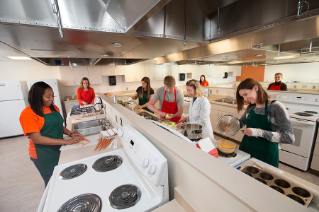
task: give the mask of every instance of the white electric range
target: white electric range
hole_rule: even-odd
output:
[[[219,152],[219,156],[218,159],[228,164],[233,167],[237,166],[250,158],[250,154],[249,154],[238,149],[236,149],[233,154],[226,155]],[[166,130],[187,142],[194,146],[200,141],[193,141],[188,138],[182,134],[177,130],[175,130],[161,123],[156,121],[150,120],[150,121]],[[216,142],[217,144],[217,140],[215,140],[211,142],[213,143],[215,147],[217,147]]]
[[[315,134],[317,126],[316,122],[319,118],[319,95],[305,94],[288,93],[284,92],[282,93],[278,93],[275,100],[282,102],[287,109],[289,115],[289,119],[293,128],[294,133],[295,137],[295,142],[292,144],[280,144],[279,160],[285,163],[305,171],[308,171],[311,156],[315,141],[316,134]]]
[[[52,176],[41,201],[38,211],[43,211],[48,212],[55,211],[90,211],[94,212],[105,211],[151,211],[168,202],[168,173],[167,160],[145,137],[130,125],[124,125],[118,132],[123,148],[117,150],[57,166],[55,168]]]

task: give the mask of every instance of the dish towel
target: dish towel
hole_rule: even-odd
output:
[[[215,157],[216,158],[218,158],[218,153],[217,149],[213,144],[209,137],[206,137],[208,138],[203,139],[197,143],[196,144],[197,147],[207,153]]]
[[[117,135],[117,129],[115,128],[111,129],[110,129],[106,131],[102,131],[101,130],[100,135],[104,137],[108,137],[112,136]]]

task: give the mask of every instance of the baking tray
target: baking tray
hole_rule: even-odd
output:
[[[241,171],[257,180],[266,185],[270,187],[288,197],[305,206],[308,207],[308,206],[313,198],[313,194],[306,189],[290,181],[285,180],[278,176],[272,173],[271,174],[262,169],[260,169],[254,166],[248,166],[244,168]]]

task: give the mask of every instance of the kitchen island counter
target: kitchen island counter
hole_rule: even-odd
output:
[[[124,124],[128,124],[132,126],[140,132],[153,143],[153,144],[168,160],[168,170],[170,186],[170,200],[178,198],[174,190],[178,187],[184,202],[191,202],[190,206],[195,211],[211,211],[212,207],[212,200],[214,203],[214,210],[219,211],[231,211],[229,210],[241,211],[308,211],[307,208],[262,184],[230,166],[191,145],[186,145],[185,141],[158,127],[142,117],[122,106],[114,103],[112,98],[101,96],[102,100],[107,106],[107,113],[111,113],[110,115],[115,123],[119,124],[121,119]],[[179,205],[187,211],[181,200],[178,200]],[[175,202],[167,206],[176,206]],[[218,201],[214,201],[217,197]],[[156,210],[161,210],[161,207]]]

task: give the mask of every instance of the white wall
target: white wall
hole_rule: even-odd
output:
[[[29,61],[27,62],[0,62],[0,80],[4,81],[25,80],[49,79],[60,79],[60,74],[59,67],[55,66],[46,66],[38,62],[34,61]]]
[[[279,72],[283,74],[283,80],[284,82],[291,81],[310,82],[317,83],[319,82],[319,63],[317,62],[315,63],[294,64],[292,65],[281,65],[267,66],[265,67],[264,82],[273,82],[274,80],[274,74]]]

